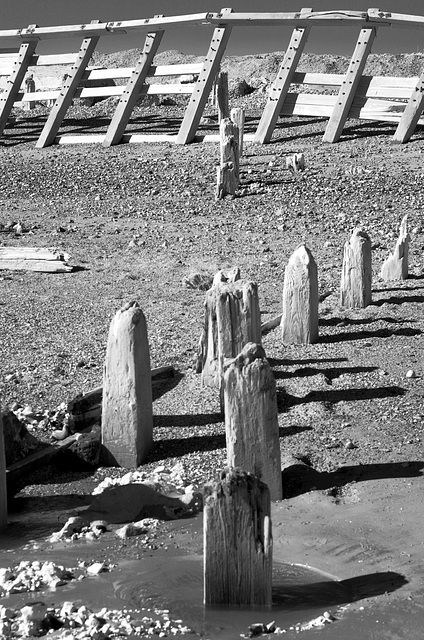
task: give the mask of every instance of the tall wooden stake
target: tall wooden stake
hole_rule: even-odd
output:
[[[249,342],[224,373],[224,391],[227,461],[228,467],[238,467],[252,473],[269,486],[271,500],[282,500],[282,489],[281,458],[280,451],[278,415],[275,380],[262,346]]]
[[[230,118],[229,101],[228,78],[228,73],[220,71],[218,75],[216,87],[217,96],[218,116],[218,122],[220,122],[225,118]]]
[[[304,344],[315,343],[318,339],[318,280],[316,263],[310,251],[305,245],[301,245],[291,256],[285,270],[285,274],[283,294],[283,310],[281,322],[282,340],[285,344],[296,343]]]
[[[272,539],[270,509],[270,496],[268,487],[256,477],[242,470],[236,469],[225,469],[216,483],[205,486],[204,525],[204,601],[205,605],[225,604],[253,606],[258,605],[270,607],[272,603]]]
[[[220,124],[220,166],[217,171],[217,190],[216,195],[217,199],[221,199],[228,195],[234,195],[239,183],[239,160],[238,145],[239,131],[233,122],[228,118],[224,118]]]
[[[372,296],[371,292],[372,282],[371,241],[367,233],[356,227],[353,232],[351,238],[345,243],[341,282],[341,295],[340,302],[342,306],[349,308],[363,308],[367,306],[371,303]]]
[[[206,294],[204,328],[201,343],[202,375],[202,385],[221,389],[225,359],[234,359],[248,342],[261,343],[261,324],[257,283],[242,280],[238,280],[234,282],[217,282]]]
[[[103,380],[102,423],[102,464],[129,468],[135,467],[144,461],[153,444],[153,421],[150,358],[145,317],[137,302],[131,302],[118,311],[112,320],[109,332]]]
[[[4,442],[4,438],[3,423],[2,419],[1,406],[0,408],[0,531],[3,531],[7,526],[7,495],[6,472],[5,447]]]
[[[233,123],[237,129],[238,133],[238,157],[240,158],[243,154],[244,129],[245,121],[245,111],[241,108],[232,108],[230,114],[230,118]]]
[[[407,226],[408,215],[405,215],[401,222],[399,234],[399,237],[396,244],[393,255],[389,256],[383,264],[381,271],[381,278],[386,281],[399,280],[404,280],[408,278],[408,267],[409,245],[410,237],[408,233]]]

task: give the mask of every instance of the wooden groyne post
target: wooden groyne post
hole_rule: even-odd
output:
[[[269,486],[271,500],[281,500],[283,496],[277,401],[276,396],[276,383],[262,346],[249,342],[226,370],[224,376],[224,397],[227,455],[227,466],[241,468],[253,474]]]
[[[250,342],[261,344],[261,324],[258,292],[258,288],[255,282],[238,279],[224,282],[218,280],[206,294],[204,327],[201,339],[200,350],[202,377],[202,385],[217,388],[221,391],[225,360],[235,358],[242,350],[245,345]]]
[[[268,486],[251,474],[239,469],[225,469],[217,481],[205,487],[204,518],[204,604],[209,605],[224,604],[253,606],[258,605],[271,607],[272,601],[272,537],[270,511],[270,496]]]
[[[371,240],[367,233],[359,228],[355,228],[350,239],[345,243],[341,282],[341,290],[340,301],[341,305],[347,308],[364,308],[370,304],[372,300],[372,292],[371,294],[372,279]]]
[[[283,343],[288,344],[296,343],[305,344],[315,343],[318,339],[318,284],[317,267],[311,252],[305,245],[301,245],[291,256],[286,267],[285,272],[283,295],[283,310],[281,322],[282,339]]]
[[[138,466],[145,459],[153,444],[153,420],[150,357],[146,321],[143,313],[137,302],[131,302],[117,312],[111,322],[108,339],[103,381],[102,420],[102,464],[132,468]]]
[[[220,165],[217,169],[217,184],[216,199],[222,199],[227,195],[234,195],[239,185],[239,152],[238,147],[239,131],[235,124],[228,118],[224,118],[220,124]]]

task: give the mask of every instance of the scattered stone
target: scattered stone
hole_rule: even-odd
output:
[[[97,575],[102,572],[106,570],[104,562],[97,562],[87,567],[87,573],[91,575]]]
[[[412,369],[409,369],[406,374],[406,378],[416,378],[417,376],[416,372]]]
[[[345,448],[348,449],[355,449],[356,447],[356,446],[351,440],[347,440],[345,443]]]

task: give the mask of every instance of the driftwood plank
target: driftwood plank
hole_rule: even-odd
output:
[[[0,270],[18,270],[53,273],[63,273],[72,272],[75,268],[65,263],[55,260],[29,260],[16,258],[18,259],[0,259]]]
[[[58,261],[68,261],[70,257],[69,254],[65,253],[58,249],[23,247],[0,247],[0,260],[7,259],[45,260]]]

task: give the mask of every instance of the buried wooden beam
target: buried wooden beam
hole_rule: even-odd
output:
[[[376,27],[371,28],[362,28],[345,77],[342,82],[336,102],[332,112],[323,137],[323,141],[331,143],[338,141],[341,135],[353,103],[357,89],[359,85],[366,62],[376,36]]]
[[[84,39],[79,50],[75,64],[70,68],[70,72],[64,81],[59,94],[51,110],[48,118],[36,144],[36,148],[42,148],[50,145],[54,143],[56,136],[68,109],[71,104],[77,89],[97,45],[99,36]],[[95,20],[90,24],[98,24],[100,20]]]
[[[21,86],[39,40],[33,40],[31,41],[22,43],[19,49],[18,58],[13,62],[12,72],[9,77],[6,89],[0,95],[0,137],[3,133],[9,116],[20,91]]]
[[[295,28],[293,32],[283,60],[277,73],[276,78],[271,88],[266,105],[263,112],[257,129],[254,136],[254,142],[262,144],[270,141],[277,122],[283,105],[290,88],[299,61],[308,38],[310,31],[310,26],[305,28]]]
[[[164,31],[147,34],[142,53],[135,67],[120,99],[113,116],[102,144],[106,147],[116,144],[120,142],[124,133],[130,117],[138,99],[142,87],[148,75],[152,65],[153,59],[157,51],[163,36]]]
[[[407,228],[408,215],[405,215],[401,222],[398,239],[393,254],[388,257],[382,266],[381,273],[381,277],[384,281],[403,280],[408,279],[408,265],[409,245],[410,237]]]
[[[126,305],[116,313],[111,323],[109,331],[103,381],[102,416],[102,464],[129,468],[136,467],[143,462],[153,445],[153,420],[150,357],[146,321],[143,313],[136,301]]]
[[[272,603],[272,538],[270,508],[270,495],[267,485],[251,474],[239,469],[225,469],[215,483],[205,486],[204,517],[204,604],[209,605],[232,605],[261,606],[270,607]]]
[[[224,376],[224,398],[227,456],[227,466],[241,468],[253,474],[269,486],[271,500],[279,500],[283,497],[277,401],[275,379],[262,346],[249,342],[226,370]]]
[[[176,141],[179,144],[186,144],[192,141],[195,136],[217,73],[232,30],[230,26],[220,26],[215,28],[213,34],[203,67],[199,75],[183,119]],[[221,13],[223,22],[232,11],[231,9],[223,9]]]
[[[285,270],[283,297],[283,310],[281,322],[282,338],[283,343],[288,344],[298,343],[303,344],[311,344],[318,341],[318,304],[319,300],[317,267],[311,252],[305,245],[301,245],[291,256]]]
[[[102,413],[103,386],[100,386],[76,397],[68,403],[67,410],[69,417],[69,429],[71,432],[80,431],[90,426],[101,419]],[[164,366],[155,368],[151,370],[151,381],[152,387],[162,384],[171,378],[175,376],[175,368],[171,365]]]
[[[372,300],[371,285],[372,287],[372,273],[371,242],[370,238],[366,232],[356,227],[353,232],[351,238],[345,243],[343,261],[340,294],[340,304],[344,307],[355,309],[356,308],[364,308],[370,304]]]

